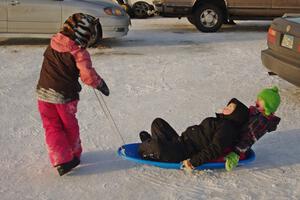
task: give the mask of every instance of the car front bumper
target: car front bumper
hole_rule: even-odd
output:
[[[281,57],[277,55],[270,49],[266,49],[261,52],[261,57],[263,65],[272,72],[273,72],[282,78],[295,85],[299,87],[300,87],[300,62],[295,61],[292,59]]]

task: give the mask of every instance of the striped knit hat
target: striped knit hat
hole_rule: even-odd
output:
[[[62,33],[67,36],[69,37],[77,43],[75,44],[77,44],[83,48],[87,47],[91,38],[96,36],[95,35],[97,34],[96,27],[99,22],[98,19],[97,19],[90,15],[81,13],[76,13],[71,16],[64,22],[63,27]]]

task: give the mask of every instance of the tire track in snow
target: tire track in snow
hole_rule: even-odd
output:
[[[131,175],[132,178],[139,182],[144,183],[150,184],[159,189],[163,188],[165,191],[166,189],[174,193],[179,193],[175,195],[185,194],[183,199],[199,199],[203,199],[208,198],[209,194],[217,192],[222,193],[225,191],[222,189],[217,187],[213,180],[209,182],[213,184],[208,184],[202,185],[196,180],[197,184],[192,184],[195,183],[195,179],[199,178],[199,175],[204,176],[209,179],[212,177],[207,177],[206,172],[202,171],[196,174],[188,174],[184,175],[181,171],[177,173],[172,173],[171,175],[167,174],[163,176],[152,171],[148,171],[145,174],[145,171],[142,171]],[[180,197],[177,199],[181,199]]]
[[[156,177],[151,177],[146,175],[144,176],[136,176],[132,178],[134,178],[140,182],[147,182],[147,184],[152,185],[159,189],[163,188],[166,192],[174,194],[177,196],[182,192],[184,191],[185,197],[185,199],[194,199],[194,197],[199,196],[201,193],[197,191],[195,191],[190,188],[185,187],[184,190],[180,185],[176,183],[177,184],[171,183],[167,183],[170,181],[166,180],[161,180]],[[182,198],[177,198],[180,199]]]
[[[166,79],[166,75],[165,77],[166,73],[167,70],[168,66],[167,64],[169,63],[166,63],[163,68],[162,73],[161,71],[162,76],[161,74],[163,85],[167,86],[166,87],[165,89],[168,90],[172,90],[172,88],[169,84]]]
[[[255,178],[260,180],[264,180],[277,181],[275,180],[279,177],[276,178],[265,173],[257,171],[258,172],[252,173],[253,177],[255,177]]]

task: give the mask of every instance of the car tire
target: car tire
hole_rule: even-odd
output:
[[[137,1],[139,2],[134,3],[132,7],[133,13],[135,18],[146,18],[150,17],[149,12],[153,10],[151,6],[151,5],[146,2],[142,1]]]
[[[192,24],[195,25],[195,21],[192,15],[188,16],[187,17],[188,21]]]
[[[102,32],[102,28],[100,23],[99,21],[95,27],[96,31],[95,29],[96,33],[94,38],[93,36],[89,42],[88,47],[97,47],[100,43],[102,39],[103,34]]]
[[[205,32],[215,32],[219,30],[222,25],[223,21],[223,14],[221,8],[211,4],[202,4],[200,5],[199,5],[197,10],[195,11],[193,15],[193,20],[194,18],[196,28],[200,31]]]

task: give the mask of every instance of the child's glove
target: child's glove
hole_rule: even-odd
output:
[[[191,164],[189,159],[182,161],[181,165],[181,169],[184,169],[182,170],[190,172],[195,169],[195,167]]]
[[[97,86],[97,89],[106,96],[110,96],[109,95],[110,92],[108,87],[103,79],[102,80],[99,86]]]
[[[225,155],[226,164],[225,162],[225,167],[227,171],[230,171],[238,165],[239,160],[240,156],[234,152],[229,153],[226,157]]]

